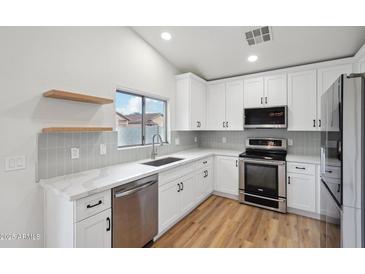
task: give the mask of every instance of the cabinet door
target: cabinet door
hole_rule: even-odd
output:
[[[213,174],[212,169],[211,167],[200,170],[197,174],[195,178],[196,190],[196,199],[198,203],[202,201],[208,195],[213,192]]]
[[[196,194],[197,184],[195,184],[195,181],[193,176],[189,176],[184,178],[179,181],[181,185],[181,189],[180,193],[181,197],[181,214],[185,213],[194,207],[197,201],[196,198]]]
[[[262,77],[260,77],[256,78],[248,79],[244,80],[244,107],[247,108],[263,107],[264,87],[264,82]]]
[[[81,248],[111,248],[111,208],[102,212],[78,222],[75,224],[76,236],[76,247]]]
[[[310,131],[317,130],[316,115],[316,104],[317,100],[316,95],[316,70],[310,70],[306,71],[298,72],[288,74],[288,130],[306,131]]]
[[[226,120],[226,129],[231,130],[243,130],[243,81],[234,81],[226,83],[226,98],[225,102]]]
[[[206,123],[206,118],[205,120],[206,112],[206,107],[205,109],[206,101],[206,85],[203,83],[197,80],[193,79],[191,79],[190,102],[191,124],[191,128],[194,129],[205,129]]]
[[[365,58],[361,60],[360,59],[359,66],[359,73],[365,73]]]
[[[173,224],[180,216],[180,195],[178,181],[174,181],[159,187],[159,233],[163,232],[167,228]]]
[[[239,179],[238,172],[238,158],[234,157],[218,156],[217,155],[215,163],[215,190],[220,192],[229,194],[234,195],[238,195],[239,184],[238,177]]]
[[[292,173],[288,173],[287,184],[287,197],[288,207],[302,210],[310,212],[316,212],[316,187],[315,180],[316,182],[315,176],[311,176],[307,175]]]
[[[321,114],[321,97],[327,90],[335,81],[341,74],[348,74],[352,73],[352,64],[345,64],[347,65],[343,65],[331,67],[320,69],[318,69],[318,79],[317,100],[317,114],[318,122],[320,125],[322,119]]]
[[[212,84],[208,86],[207,95],[207,124],[206,129],[213,130],[225,130],[224,124],[226,120],[225,113],[226,98],[225,93],[225,83],[220,83],[218,84]]]
[[[269,107],[274,106],[283,106],[287,105],[287,91],[286,74],[278,74],[280,75],[276,75],[268,76],[264,78],[265,84],[265,96],[264,100],[265,106]]]

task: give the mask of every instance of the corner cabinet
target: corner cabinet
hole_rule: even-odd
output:
[[[175,130],[201,130],[205,129],[206,125],[206,81],[203,79],[191,73],[187,73],[176,76],[176,93],[175,100],[176,104],[175,109]]]
[[[236,81],[231,81],[223,83],[215,83],[208,85],[207,94],[207,122],[206,129],[211,130],[243,130],[243,82],[241,79]]]
[[[268,107],[279,106],[283,106],[287,105],[287,89],[286,74],[275,74],[263,77],[251,78],[244,80],[244,107],[247,108]]]
[[[288,131],[314,131],[318,130],[317,115],[317,111],[316,104],[317,106],[316,77],[316,69],[312,70],[302,71],[292,73],[288,73]]]

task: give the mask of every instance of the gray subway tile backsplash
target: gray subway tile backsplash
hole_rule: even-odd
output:
[[[38,175],[39,179],[44,179],[112,165],[124,163],[149,158],[152,149],[150,146],[121,149],[117,148],[117,132],[87,132],[83,133],[40,133],[38,136]],[[290,132],[283,130],[246,130],[244,131],[205,131],[197,132],[175,131],[171,131],[171,144],[161,146],[157,145],[158,155],[164,155],[180,151],[199,147],[208,148],[231,149],[242,151],[245,149],[245,139],[248,137],[278,137],[282,138],[293,139],[293,146],[288,146],[288,153],[307,155],[318,155],[320,144],[320,132]],[[77,147],[80,151],[80,158],[71,160],[70,148]],[[107,155],[100,155],[100,144],[104,143],[107,147]],[[174,144],[177,137],[179,140],[179,145]],[[194,137],[198,137],[198,143],[194,142]],[[221,142],[224,136],[226,139],[226,143]]]

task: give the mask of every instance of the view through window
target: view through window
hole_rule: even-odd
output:
[[[128,146],[132,146],[150,144],[152,143],[152,138],[154,134],[160,134],[164,142],[167,142],[167,116],[166,118],[167,101],[156,99],[118,90],[116,97],[116,122],[118,134],[118,147]]]

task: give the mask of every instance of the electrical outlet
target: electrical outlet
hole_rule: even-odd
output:
[[[180,145],[180,141],[179,138],[175,138],[175,145]]]
[[[7,157],[5,160],[5,170],[7,171],[11,171],[25,169],[26,167],[26,157],[24,156],[16,156],[12,157]]]
[[[194,138],[194,142],[197,143],[198,141],[198,137],[196,135]]]
[[[288,139],[288,144],[289,146],[293,146],[293,139]]]
[[[74,148],[76,147],[72,148],[71,149],[71,159],[79,159],[80,155],[79,154],[79,148]]]
[[[106,155],[107,153],[106,144],[100,144],[100,155]]]
[[[227,142],[227,138],[226,137],[222,137],[222,143],[226,143]]]

